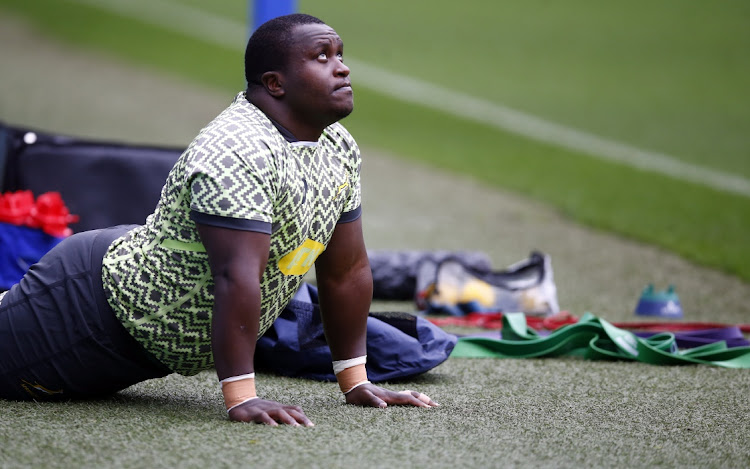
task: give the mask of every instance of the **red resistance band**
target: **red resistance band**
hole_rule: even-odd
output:
[[[638,321],[634,322],[615,322],[611,325],[622,329],[661,332],[668,332],[691,331],[737,327],[744,333],[750,333],[750,324],[739,324],[735,325],[711,322],[682,322],[648,321]],[[475,327],[489,329],[502,329],[502,313],[482,313],[474,312],[461,317],[444,317],[426,318],[431,322],[439,327],[452,326]],[[547,317],[526,316],[526,320],[529,327],[538,330],[547,330],[552,331],[562,326],[577,323],[579,318],[566,311],[561,312]]]

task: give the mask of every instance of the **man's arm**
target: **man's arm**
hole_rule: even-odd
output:
[[[316,274],[321,312],[326,337],[334,361],[356,358],[366,355],[366,330],[373,289],[372,277],[363,236],[361,218],[351,222],[338,224],[326,249],[316,260]],[[428,408],[437,404],[419,392],[392,392],[371,384],[367,384],[356,387],[345,395],[347,403],[375,407],[385,407],[389,404],[413,405]]]
[[[263,233],[230,229],[198,224],[198,232],[208,255],[215,286],[212,322],[212,348],[218,380],[254,373],[254,355],[258,334],[261,309],[260,280],[268,260],[270,245],[270,235]],[[273,425],[279,423],[312,425],[300,407],[284,406],[278,403],[261,399],[253,399],[232,409],[228,416],[233,420],[262,423]]]
[[[366,355],[366,324],[373,292],[372,275],[362,237],[361,218],[352,222],[339,224],[336,228],[329,244],[316,261],[316,274],[321,310],[326,338],[332,353],[333,360],[342,360]]]

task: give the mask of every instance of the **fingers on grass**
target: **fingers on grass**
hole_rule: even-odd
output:
[[[431,399],[430,397],[425,394],[421,393],[417,391],[409,390],[404,390],[399,392],[399,394],[407,395],[417,400],[419,402],[410,402],[414,405],[422,407],[432,407],[439,406],[439,404]]]
[[[257,423],[260,423],[265,424],[271,426],[278,426],[278,424],[275,419],[274,419],[267,413],[264,412],[260,414],[256,420]]]
[[[296,424],[300,424],[309,427],[315,426],[307,417],[304,413],[301,408],[296,406],[287,410],[288,414],[294,418]]]
[[[388,404],[376,394],[370,391],[368,391],[369,397],[369,406],[379,408],[386,408]]]
[[[383,408],[387,407],[387,403],[379,397],[380,389],[378,388],[369,389],[362,386],[362,392],[356,401],[351,402],[359,405],[379,408]],[[355,388],[355,390],[359,388]],[[373,389],[375,390],[373,393]]]
[[[371,402],[371,406],[373,407],[382,408],[386,408],[388,404],[385,401],[374,395],[373,394],[373,398]]]
[[[277,419],[280,423],[289,425],[294,426],[298,426],[300,425],[295,417],[294,417],[288,412],[284,410],[280,410],[277,415]]]

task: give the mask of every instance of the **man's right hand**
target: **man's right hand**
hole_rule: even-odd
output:
[[[273,401],[258,398],[251,400],[232,409],[229,413],[229,419],[235,421],[259,423],[276,426],[280,423],[295,426],[315,426],[307,417],[301,407],[297,406],[289,406]]]

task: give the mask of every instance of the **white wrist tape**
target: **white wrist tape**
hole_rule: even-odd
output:
[[[242,380],[247,379],[254,379],[255,377],[255,372],[241,375],[239,375],[225,378],[219,381],[223,388],[224,383],[228,383]]]
[[[366,355],[358,357],[349,359],[332,361],[334,374],[337,375],[342,371],[348,368],[362,364],[366,364]]]

